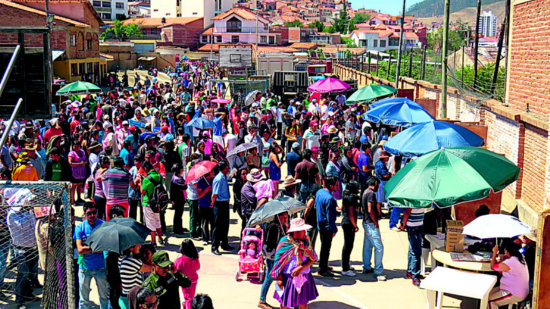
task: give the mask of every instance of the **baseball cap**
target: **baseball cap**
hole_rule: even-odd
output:
[[[152,258],[152,262],[156,265],[163,268],[167,267],[173,264],[174,263],[170,261],[168,253],[165,251],[161,250],[154,253]]]

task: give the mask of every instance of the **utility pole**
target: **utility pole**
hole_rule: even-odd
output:
[[[478,0],[477,3],[476,24],[475,32],[474,51],[474,75],[473,88],[477,90],[478,63],[478,56],[479,34],[480,15],[481,7],[481,0]]]
[[[442,78],[441,83],[442,90],[441,91],[441,95],[439,113],[439,118],[443,119],[447,117],[447,60],[448,38],[449,26],[450,4],[450,0],[445,0],[444,13],[444,29],[443,33],[442,54],[442,69],[441,74]]]
[[[461,78],[461,83],[462,89],[464,86],[464,64],[465,50],[465,46],[462,46],[462,60],[461,73],[462,71]]]
[[[495,86],[498,78],[499,66],[500,66],[501,54],[503,45],[504,37],[509,18],[510,0],[507,0],[506,3],[505,12],[505,16],[502,24],[501,29],[499,36],[498,49],[496,57],[495,66],[491,87],[491,95],[495,96],[494,95],[495,91]]]
[[[395,88],[398,89],[399,87],[398,83],[399,83],[400,70],[402,54],[404,31],[404,22],[406,7],[406,0],[403,0],[403,5],[401,21],[400,30],[400,35],[399,46],[397,63],[396,72]]]

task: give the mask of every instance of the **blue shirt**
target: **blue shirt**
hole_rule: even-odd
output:
[[[324,188],[317,191],[315,201],[315,206],[317,214],[317,226],[319,230],[328,230],[333,232],[331,233],[337,233],[337,228],[335,223],[336,219],[336,209],[337,205],[336,201],[332,195],[327,189]]]
[[[367,168],[371,166],[371,160],[370,156],[362,152],[358,158],[358,165],[360,172],[360,174],[363,179],[364,180],[369,178],[370,174],[371,173],[363,172],[363,166],[367,166]]]
[[[378,179],[382,180],[382,176],[389,174],[389,172],[386,167],[383,161],[381,160],[380,160],[376,163],[375,168],[375,173]]]
[[[202,198],[198,198],[199,200],[199,207],[210,207],[211,205],[211,199],[212,191],[210,188]],[[210,185],[207,180],[203,177],[201,177],[197,184],[197,189],[201,189],[201,191],[203,191],[210,186]],[[197,198],[198,196],[198,191],[197,193]],[[188,188],[190,187],[189,185]]]
[[[216,201],[229,201],[230,199],[229,186],[228,187],[227,177],[221,172],[219,172],[215,177],[213,181],[212,188],[212,193],[213,195],[217,195]]]
[[[301,158],[300,155],[293,151],[289,152],[288,152],[286,156],[287,164],[288,175],[290,175],[294,176],[295,174],[296,165],[300,162],[301,162]]]
[[[105,268],[105,261],[103,253],[91,253],[83,255],[83,261],[81,265],[79,265],[79,269],[87,269],[94,270],[101,269]],[[89,224],[87,220],[84,221],[75,228],[73,239],[81,239],[83,244],[95,229],[105,221],[98,219],[93,227]]]
[[[132,166],[133,166],[134,157],[133,152],[134,151],[129,151],[125,148],[123,148],[120,152],[119,156],[122,158],[123,158],[125,165]]]
[[[220,117],[215,117],[213,120],[213,121],[215,125],[213,128],[213,135],[216,136],[222,136],[223,133],[221,132],[223,131],[222,124],[222,118]]]

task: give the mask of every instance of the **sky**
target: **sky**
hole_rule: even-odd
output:
[[[381,11],[382,13],[386,13],[394,15],[401,15],[402,11],[402,7],[403,3],[402,0],[384,0],[382,1],[378,0],[372,1],[374,0],[350,0],[353,9],[359,9],[361,8],[377,10]],[[406,7],[408,8],[412,5],[416,3],[423,1],[421,0],[406,0]]]

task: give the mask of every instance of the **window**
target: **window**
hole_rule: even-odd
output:
[[[399,44],[399,38],[390,38],[389,41],[389,46],[398,46]]]
[[[75,34],[71,34],[70,37],[70,46],[76,46],[76,36]]]
[[[264,24],[264,30],[267,30],[265,31],[269,30],[269,28],[268,24]]]
[[[76,63],[72,63],[71,66],[71,75],[73,76],[77,76],[78,74],[78,65]]]
[[[238,19],[234,17],[233,17],[226,22],[227,32],[241,32],[241,21]]]
[[[208,41],[208,36],[206,35],[202,35],[201,38],[201,42],[203,43],[207,43]]]
[[[232,36],[231,39],[231,43],[239,43],[239,36]]]
[[[261,36],[260,39],[260,43],[263,44],[267,44],[267,37],[265,36]]]
[[[116,14],[116,19],[123,20],[127,19],[126,18],[126,15],[124,14]]]
[[[86,72],[89,73],[93,73],[93,63],[88,63],[86,64],[87,70]]]
[[[93,2],[93,6],[96,7],[101,7],[101,1],[94,0]]]
[[[106,8],[110,8],[111,6],[111,2],[103,1],[102,3],[102,7]]]
[[[378,40],[374,39],[376,40],[373,40],[373,47],[378,47]]]
[[[241,55],[239,54],[230,54],[230,63],[241,63]]]
[[[172,14],[170,13],[166,13],[166,16],[170,16]]]
[[[111,18],[111,14],[107,13],[103,13],[103,19],[110,20]]]
[[[359,40],[359,46],[362,47],[366,47],[367,45],[367,40]]]
[[[275,45],[275,37],[271,36],[269,38],[269,44],[273,45],[274,43]]]
[[[152,11],[157,12],[158,12],[158,9],[155,9]]]
[[[86,73],[85,70],[85,63],[79,63],[78,65],[79,69],[79,73],[82,74]]]
[[[120,2],[116,2],[116,8],[119,9],[124,9],[124,3]]]
[[[380,47],[386,47],[386,41],[384,40],[380,40]]]
[[[221,43],[222,41],[222,37],[220,36],[216,36],[216,43]]]
[[[89,39],[87,41],[87,50],[92,50],[92,45],[93,47],[92,42],[92,41],[93,40]]]

